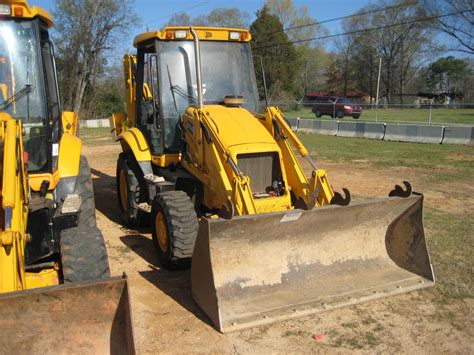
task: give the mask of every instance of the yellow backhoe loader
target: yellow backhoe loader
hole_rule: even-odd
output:
[[[134,353],[134,347],[126,276],[111,278],[107,253],[103,237],[96,225],[95,203],[89,166],[85,157],[81,155],[82,142],[77,135],[78,116],[71,112],[62,112],[60,105],[52,45],[48,32],[52,24],[50,14],[37,7],[30,7],[25,0],[0,0],[0,268],[0,353]]]
[[[298,138],[292,131],[278,107],[267,107],[261,114],[250,44],[251,36],[247,30],[197,27],[168,27],[161,31],[144,33],[134,39],[137,54],[124,56],[125,94],[128,112],[113,115],[114,128],[122,148],[117,164],[117,182],[118,202],[125,222],[132,226],[150,221],[155,246],[162,266],[171,269],[186,267],[191,262],[192,295],[220,332],[226,332],[301,316],[434,285],[434,278],[426,246],[422,221],[422,195],[411,192],[411,187],[394,189],[387,198],[349,203],[350,195],[334,193],[325,170],[318,168]],[[310,178],[306,177],[297,154],[306,159],[311,169]]]

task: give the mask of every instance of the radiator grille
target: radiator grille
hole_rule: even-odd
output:
[[[252,192],[255,194],[266,193],[274,181],[278,180],[279,172],[279,166],[277,157],[277,153],[252,153],[250,154],[242,154],[237,157],[238,161],[237,163],[239,168],[245,176],[249,176]]]

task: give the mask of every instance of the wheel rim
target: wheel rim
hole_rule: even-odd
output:
[[[158,242],[160,248],[163,252],[167,252],[168,246],[167,229],[165,219],[162,213],[159,211],[156,215],[155,220],[155,226],[156,234]]]
[[[128,189],[125,172],[123,169],[120,172],[119,178],[120,192],[120,197],[121,205],[124,211],[126,211],[128,206]]]

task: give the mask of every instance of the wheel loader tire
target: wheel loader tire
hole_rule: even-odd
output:
[[[152,233],[154,244],[157,251],[160,263],[164,268],[172,270],[188,268],[191,260],[198,231],[198,222],[194,206],[188,195],[183,191],[170,191],[157,194],[153,202],[151,217]]]
[[[126,153],[121,153],[117,161],[116,180],[116,188],[118,200],[118,203],[122,218],[127,225],[131,227],[138,227],[146,225],[149,219],[147,213],[138,209],[138,204],[147,200],[147,199],[143,191],[145,187],[144,182],[140,184],[139,179],[142,179],[142,174],[140,169],[133,157]]]
[[[61,258],[63,278],[65,283],[92,280],[104,279],[110,277],[110,272],[106,247],[102,234],[99,229],[95,227],[91,228],[79,227],[64,230],[61,233],[61,240],[60,244]]]
[[[90,168],[86,157],[81,155],[80,160],[80,164],[79,173],[77,177],[76,184],[74,189],[74,193],[79,195],[82,199],[80,211],[78,215],[78,227],[96,227],[96,219],[95,204],[93,187],[92,183],[91,174]]]

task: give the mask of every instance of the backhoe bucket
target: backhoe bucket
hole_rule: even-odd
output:
[[[298,317],[427,287],[434,284],[434,278],[425,241],[422,219],[423,195],[412,195],[407,198],[392,197],[355,203],[345,207],[329,206],[306,211],[293,211],[236,217],[230,220],[216,219],[204,219],[200,222],[199,233],[193,255],[191,275],[193,297],[219,331],[226,332]]]
[[[83,282],[29,290],[0,295],[0,352],[7,354],[135,354],[127,280],[126,275],[99,281]]]

